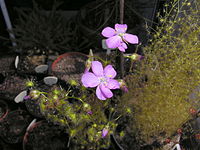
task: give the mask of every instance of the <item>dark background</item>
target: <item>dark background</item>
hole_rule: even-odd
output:
[[[135,4],[135,11],[136,11],[142,16],[153,21],[156,21],[155,15],[158,11],[162,9],[163,5],[166,0],[133,0]],[[16,13],[15,8],[32,8],[32,0],[5,0],[5,1],[8,11],[12,25],[13,26],[14,25],[17,18],[17,14]],[[80,10],[83,6],[89,3],[95,1],[93,0],[57,0],[57,1],[62,3],[62,5],[60,5],[59,10],[70,11],[76,11]],[[11,45],[10,41],[5,39],[5,38],[9,39],[9,37],[4,20],[1,10],[0,12],[0,53],[8,52],[9,46],[11,46]],[[53,2],[54,4],[54,0],[35,0],[40,6],[42,8],[46,10],[50,10],[52,7]],[[145,32],[141,32],[140,36],[139,34],[140,39],[142,39],[144,44],[145,44],[148,38]],[[148,25],[153,27],[154,25],[150,23]]]

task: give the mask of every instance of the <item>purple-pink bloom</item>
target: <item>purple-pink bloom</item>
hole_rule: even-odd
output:
[[[144,56],[139,55],[138,58],[139,62],[140,61],[144,59]]]
[[[85,72],[82,77],[81,80],[84,86],[92,88],[93,87],[97,87],[96,89],[96,93],[97,97],[101,100],[107,100],[105,99],[110,98],[114,95],[113,94],[111,90],[112,89],[119,89],[120,87],[120,85],[118,81],[114,79],[117,73],[111,65],[108,65],[103,69],[101,62],[97,61],[92,61],[92,63],[91,67],[93,72]]]
[[[122,92],[123,91],[127,93],[129,91],[127,86],[123,86],[122,88]]]
[[[25,95],[23,99],[26,100],[31,99],[31,96],[30,95],[26,95],[26,97]]]
[[[88,111],[87,114],[92,115],[93,114],[92,111]]]
[[[107,128],[104,128],[102,131],[102,138],[106,137],[109,131]]]
[[[115,29],[111,28],[112,27],[107,27],[103,29],[102,33],[101,33],[103,36],[109,38],[106,40],[106,44],[108,47],[109,48],[113,49],[117,48],[124,53],[127,48],[127,44],[129,43],[134,44],[138,44],[138,37],[135,35],[131,35],[133,34],[126,33],[127,27],[127,25],[125,24],[115,24]]]

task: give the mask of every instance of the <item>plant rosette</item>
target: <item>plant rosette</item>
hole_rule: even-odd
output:
[[[31,116],[25,111],[21,110],[16,110],[8,113],[6,117],[1,121],[0,126],[0,136],[5,142],[13,144],[21,142],[26,129],[31,120]]]
[[[25,102],[24,102],[27,109],[29,113],[35,117],[40,118],[44,118],[44,117],[40,110],[39,101],[38,99],[34,100],[36,99],[26,99]]]
[[[57,85],[55,85],[51,87],[49,87],[49,86],[45,84],[41,84],[36,87],[30,87],[32,88],[29,92],[27,96],[24,97],[24,102],[27,109],[30,114],[37,118],[44,118],[44,114],[41,112],[40,105],[41,95],[40,90],[45,91],[47,92],[53,90],[51,89],[57,88]]]
[[[68,140],[68,135],[58,126],[48,123],[45,121],[38,121],[40,122],[35,122],[30,125],[25,134],[23,140],[23,150],[30,150],[41,149],[41,146],[43,149],[56,150],[54,149],[64,150],[66,149]]]
[[[109,135],[114,132],[117,124],[114,122],[108,120],[102,107],[103,103],[101,105],[97,104],[91,104],[84,102],[81,98],[77,97],[73,97],[73,93],[71,96],[70,90],[66,91],[62,89],[55,89],[50,92],[45,92],[35,91],[34,94],[30,94],[34,97],[38,97],[38,93],[43,93],[39,96],[40,102],[40,109],[42,113],[48,121],[60,126],[62,128],[64,128],[69,135],[70,139],[68,147],[75,146],[78,150],[80,147],[89,148],[93,148],[98,145],[99,148],[105,147],[109,147],[110,141]],[[97,102],[101,103],[98,99]]]

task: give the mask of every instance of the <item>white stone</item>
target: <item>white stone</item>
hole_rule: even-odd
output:
[[[43,79],[45,84],[50,85],[56,84],[58,82],[58,78],[54,76],[49,76],[47,77],[46,77]]]
[[[27,91],[23,91],[17,95],[14,100],[16,103],[22,102],[23,101],[25,96],[27,95]]]
[[[15,68],[17,69],[19,61],[19,56],[16,56],[15,61]]]
[[[36,73],[43,73],[48,70],[48,65],[40,65],[36,67],[35,70]]]

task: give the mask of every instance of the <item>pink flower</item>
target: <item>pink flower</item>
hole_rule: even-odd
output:
[[[118,48],[120,51],[125,52],[125,49],[127,49],[127,45],[125,44],[129,43],[134,44],[138,44],[138,37],[135,35],[130,34],[126,33],[127,27],[127,25],[125,24],[115,24],[115,29],[111,28],[112,27],[107,27],[103,29],[102,33],[101,33],[103,36],[109,38],[106,41],[106,43],[108,47],[109,48],[113,49]]]
[[[104,128],[102,131],[102,138],[106,137],[109,131],[107,128]]]
[[[26,95],[25,97],[24,95],[24,100],[32,99],[31,98],[31,96],[30,95]]]
[[[92,115],[93,114],[92,111],[88,111],[87,114]]]
[[[92,88],[93,87],[97,87],[96,89],[96,93],[97,97],[101,100],[106,100],[107,98],[111,98],[113,95],[112,91],[109,89],[119,89],[120,87],[120,85],[118,81],[114,79],[117,73],[111,65],[108,65],[103,69],[101,62],[97,61],[92,61],[92,65],[91,66],[93,73],[91,72],[85,72],[82,77],[81,80],[83,84],[83,86]]]

